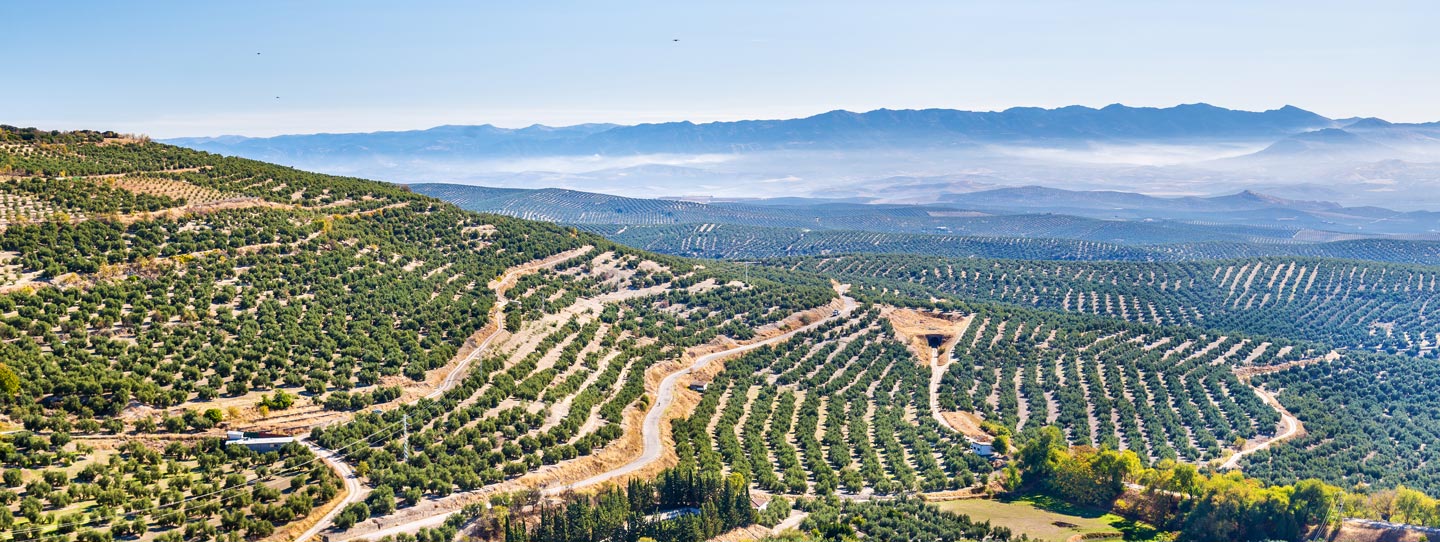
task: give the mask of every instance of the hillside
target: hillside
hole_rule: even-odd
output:
[[[0,529],[15,538],[60,541],[286,540],[322,534],[335,542],[421,533],[418,539],[551,537],[566,525],[604,525],[628,539],[651,535],[695,540],[777,525],[830,525],[841,516],[868,519],[846,524],[878,540],[906,540],[900,532],[981,540],[1013,538],[984,519],[945,515],[906,496],[978,496],[1053,476],[1027,454],[1120,465],[1115,473],[1076,466],[1056,492],[1084,503],[1096,492],[1154,505],[1244,486],[1247,505],[1224,514],[1245,514],[1320,486],[1316,506],[1353,501],[1347,517],[1391,517],[1365,499],[1405,486],[1440,495],[1440,477],[1423,450],[1439,440],[1433,362],[1440,336],[1428,312],[1436,291],[1436,267],[1294,257],[1198,261],[1199,255],[1248,244],[1147,246],[1017,237],[1031,231],[1082,230],[1099,221],[1017,214],[1002,227],[1037,228],[989,237],[861,232],[839,225],[905,221],[914,208],[826,203],[831,229],[803,232],[814,248],[760,226],[667,224],[662,217],[721,211],[737,221],[794,215],[795,206],[627,200],[563,192],[467,191],[484,205],[527,205],[554,196],[565,213],[635,214],[639,225],[587,225],[618,240],[561,224],[469,211],[393,184],[319,174],[97,132],[46,132],[1,130],[0,313],[0,470]],[[620,244],[702,254],[722,248],[662,234],[688,228],[703,236],[748,236],[757,261],[695,260]],[[884,252],[929,251],[927,255],[840,255],[759,259],[867,244]],[[1380,260],[1412,249],[1359,239],[1346,246]],[[1289,537],[1317,521],[1307,507],[1285,508]],[[876,503],[893,503],[926,521],[893,526]],[[1144,520],[1171,532],[1190,529],[1178,513]],[[975,442],[1015,444],[990,457]],[[1149,231],[1116,221],[1117,236]],[[252,435],[227,444],[227,430]],[[631,228],[649,243],[626,241]]]
[[[465,417],[437,420],[437,443],[473,421],[492,432],[503,419],[509,437],[476,438],[467,449],[488,441],[495,450],[449,470],[461,489],[492,485],[564,460],[572,476],[592,472],[600,450],[623,455],[641,434],[630,421],[645,402],[647,370],[675,363],[690,349],[771,334],[797,323],[787,318],[833,300],[832,288],[816,278],[776,282],[757,271],[740,283],[737,267],[706,265],[633,251],[556,225],[471,213],[384,183],[327,176],[160,145],[101,136],[73,142],[40,136],[0,148],[9,176],[0,187],[24,214],[10,218],[0,239],[6,253],[3,292],[6,395],[1,415],[15,431],[3,435],[5,472],[20,475],[18,522],[4,526],[16,534],[54,536],[98,528],[148,537],[167,530],[183,502],[189,511],[181,521],[256,538],[275,536],[336,498],[357,499],[367,492],[377,518],[389,513],[375,491],[386,486],[407,506],[415,501],[379,458],[369,456],[368,487],[348,488],[304,446],[287,444],[276,458],[220,443],[225,430],[312,434],[322,444],[381,419],[371,409],[408,417],[417,454],[440,405],[467,404]],[[125,530],[110,529],[109,494],[59,490],[73,481],[41,472],[64,466],[88,469],[74,484],[112,476],[141,481],[132,464],[163,459],[175,465],[157,478],[176,488],[157,504],[133,507],[119,518]],[[376,444],[399,445],[397,419],[364,434]],[[119,487],[114,499],[146,498],[142,485]],[[223,486],[174,480],[231,477]],[[260,468],[268,458],[287,461],[283,469]],[[355,445],[334,446],[357,458]]]

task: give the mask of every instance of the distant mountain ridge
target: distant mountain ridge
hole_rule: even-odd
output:
[[[255,155],[286,153],[301,155],[362,153],[483,156],[609,153],[724,152],[755,150],[911,146],[945,147],[1004,141],[1042,141],[1154,139],[1271,138],[1337,126],[1332,119],[1292,106],[1258,112],[1228,109],[1201,103],[1162,108],[1132,107],[1116,104],[1100,108],[1072,106],[1051,109],[1024,107],[988,112],[947,109],[901,110],[881,109],[861,113],[839,110],[797,119],[728,121],[696,124],[688,121],[632,125],[592,124],[558,127],[535,125],[517,130],[490,126],[442,126],[424,130],[337,134],[290,135],[262,138],[228,136],[169,139],[165,142],[224,154]]]
[[[698,123],[684,121],[635,125],[591,124],[557,127],[534,125],[522,128],[450,125],[423,130],[253,138],[230,136],[168,140],[173,144],[329,173],[412,183],[441,182],[520,188],[562,188],[648,198],[664,195],[739,198],[799,197],[911,204],[948,203],[988,188],[1034,185],[1144,193],[1234,193],[1248,188],[1295,199],[1320,199],[1406,210],[1440,209],[1440,123],[1403,124],[1370,117],[1332,119],[1291,105],[1265,111],[1233,110],[1201,103],[1162,108],[1113,105],[1103,107],[1017,108],[986,112],[946,109],[850,111],[838,110],[802,118]],[[1318,228],[1328,227],[1325,218],[1271,208],[1245,210],[1266,220],[1292,220]],[[1234,223],[1237,217],[1207,216],[1191,211],[1192,220]]]

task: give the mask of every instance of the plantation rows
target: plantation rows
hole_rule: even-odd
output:
[[[305,447],[293,443],[276,452],[261,454],[239,446],[226,446],[221,439],[204,439],[191,444],[174,442],[155,450],[133,440],[114,450],[98,451],[61,433],[44,436],[21,433],[0,437],[0,461],[5,467],[0,498],[0,533],[14,540],[67,540],[74,535],[82,540],[144,537],[163,530],[158,539],[176,541],[210,539],[231,542],[268,536],[279,526],[304,518],[315,508],[333,499],[339,493],[341,481]]]
[[[1440,241],[1416,241],[1389,239],[1359,239],[1316,243],[1281,243],[1193,242],[1148,247],[1157,255],[1153,260],[1205,260],[1289,256],[1294,257],[1342,259],[1411,264],[1440,265]]]
[[[559,189],[526,190],[443,184],[413,184],[414,190],[455,204],[469,210],[570,224],[651,226],[712,224],[749,227],[872,232],[895,234],[935,234],[974,237],[1058,238],[1129,245],[1155,245],[1194,242],[1233,242],[1290,243],[1298,232],[1296,228],[1198,224],[1176,221],[1105,220],[1055,214],[1026,214],[992,215],[957,212],[953,208],[906,205],[816,204],[772,205],[731,202],[700,203],[657,199],[639,199]]]
[[[144,201],[172,201],[172,197],[196,196],[198,204],[221,193],[257,197],[280,203],[315,206],[371,202],[377,205],[416,197],[399,187],[360,179],[317,174],[252,160],[226,157],[174,146],[146,143],[107,144],[72,143],[68,144],[36,144],[0,146],[0,173],[23,177],[58,178],[93,175],[138,174],[142,177],[167,179],[181,183],[158,188],[141,187],[136,195],[126,196]],[[134,181],[115,181],[118,187]],[[69,183],[82,183],[87,181],[70,179]]]
[[[988,474],[991,466],[971,451],[965,438],[941,427],[928,412],[928,373],[902,344],[892,338],[888,322],[879,319],[874,309],[852,319],[833,321],[774,346],[756,350],[726,362],[725,369],[711,381],[693,415],[675,424],[676,446],[682,465],[693,464],[703,469],[720,468],[743,475],[761,490],[786,494],[881,493],[952,489],[974,485]]]
[[[1134,451],[1143,457],[1201,462],[1216,458],[1237,441],[1275,432],[1279,416],[1230,371],[1236,365],[1267,365],[1297,360],[1304,354],[1293,348],[1279,348],[1269,343],[1173,328],[1139,328],[1118,322],[1071,318],[1043,313],[994,310],[977,313],[959,340],[940,386],[940,409],[978,412],[988,420],[1029,433],[1047,425],[1059,426],[1071,442]]]
[[[191,230],[203,234],[186,246],[184,234],[165,230],[178,224],[142,221],[127,228],[116,244],[96,247],[76,235],[100,224],[50,225],[12,228],[0,236],[0,245],[21,252],[20,262],[86,271],[68,256],[46,252],[52,245],[117,259],[117,276],[83,288],[41,288],[0,297],[0,347],[7,365],[22,378],[20,395],[2,401],[6,412],[36,428],[44,427],[43,417],[65,413],[83,418],[115,416],[132,399],[149,406],[165,407],[283,387],[315,394],[375,385],[384,377],[402,374],[414,380],[449,361],[466,338],[485,325],[495,296],[483,285],[509,267],[577,246],[578,241],[559,228],[491,216],[486,222],[504,234],[490,240],[456,226],[482,223],[482,218],[447,207],[392,210],[364,217],[292,226],[284,212],[255,210],[204,215]],[[126,248],[143,247],[155,239],[194,251],[220,250],[216,254],[162,258],[138,257],[124,268]]]
[[[178,201],[193,205],[202,205],[234,198],[234,195],[210,188],[201,187],[179,180],[179,176],[172,174],[168,177],[161,175],[147,175],[131,174],[109,180],[110,185],[120,189],[136,193],[147,194]]]
[[[8,226],[14,224],[27,224],[47,221],[62,220],[68,215],[68,219],[83,220],[86,216],[78,210],[65,210],[53,202],[26,195],[4,192],[0,192],[0,226]]]
[[[999,301],[1052,310],[1100,315],[1134,322],[1204,327],[1323,342],[1339,347],[1377,349],[1433,356],[1440,341],[1440,320],[1434,312],[1440,305],[1440,269],[1408,265],[1309,259],[1266,259],[1171,263],[1079,262],[1040,262],[893,256],[844,256],[840,257],[785,260],[777,265],[844,278],[864,285],[859,291],[881,296],[894,295],[926,298],[939,294],[967,300]]]
[[[39,479],[44,469],[70,469],[6,502],[16,515],[47,521],[45,540],[96,542],[139,535],[139,519],[150,525],[143,536],[167,541],[262,537],[333,496],[337,481],[310,476],[285,487],[288,478],[232,488],[253,500],[159,516],[135,515],[145,495],[160,503],[187,502],[186,484],[250,484],[230,476],[239,469],[276,472],[304,449],[254,459],[210,441],[206,452],[173,452],[211,468],[188,482],[149,478],[148,467],[124,467],[124,475],[99,474],[96,482],[140,475],[142,487],[125,478],[127,504],[88,505],[102,495],[76,483],[81,462],[106,462],[70,441],[71,432],[95,443],[153,442],[152,433],[194,439],[229,424],[273,422],[270,412],[391,408],[385,416],[365,411],[352,423],[315,432],[315,438],[364,457],[355,464],[375,487],[360,518],[415,500],[414,493],[443,494],[590,452],[618,438],[620,416],[643,399],[643,370],[722,333],[741,340],[755,329],[832,300],[830,284],[819,278],[717,263],[702,267],[672,257],[641,255],[591,235],[552,225],[471,213],[381,183],[328,176],[146,143],[103,145],[56,140],[53,146],[6,146],[5,156],[30,179],[6,182],[1,193],[52,203],[72,219],[10,224],[0,235],[10,274],[17,276],[0,297],[0,412],[25,427],[12,454],[0,445],[6,478]],[[480,359],[460,385],[440,397],[398,410],[387,405],[450,362],[489,320],[498,296],[486,286],[509,269],[588,246],[595,258],[567,261],[519,286],[514,312],[527,340],[505,356]],[[221,197],[260,197],[276,204],[181,215],[144,213],[188,199]],[[65,531],[45,514],[69,515],[78,505],[107,529]],[[395,461],[399,418],[408,412],[413,425],[411,462]],[[623,300],[578,306],[563,317],[566,302],[587,303],[597,294]],[[128,220],[72,220],[91,215],[132,213]],[[72,176],[126,172],[145,175],[103,178]],[[166,479],[188,471],[165,461]],[[346,437],[369,423],[384,429]],[[746,286],[722,286],[744,277]],[[52,495],[66,481],[65,497]]]
[[[170,198],[120,189],[107,182],[95,182],[78,178],[64,178],[50,179],[37,177],[0,183],[0,190],[10,194],[44,200],[66,210],[75,210],[90,214],[111,213],[132,213],[159,210],[183,205],[183,201]]]
[[[506,307],[505,322],[507,329],[517,330],[523,322],[537,320],[545,315],[554,314],[571,306],[580,298],[591,298],[621,290],[641,289],[669,284],[674,278],[673,274],[637,257],[624,255],[593,259],[586,254],[521,277],[509,293],[510,303]]]
[[[1440,242],[1373,239],[1316,243],[1280,242],[1269,239],[1258,242],[1199,242],[1158,245],[1129,245],[1113,241],[1081,240],[1077,239],[974,236],[951,233],[881,233],[865,231],[809,229],[797,227],[769,227],[708,223],[666,225],[576,224],[581,228],[604,236],[617,242],[662,253],[701,258],[770,258],[850,254],[925,255],[958,258],[997,258],[1041,260],[1171,262],[1260,257],[1337,258],[1440,266]]]
[[[18,176],[64,177],[79,175],[94,175],[157,171],[192,168],[208,165],[222,159],[216,155],[174,146],[143,143],[113,144],[87,143],[58,143],[33,143],[17,146],[0,146],[0,173]],[[0,133],[5,133],[6,129],[0,128]]]
[[[762,258],[857,253],[936,254],[959,257],[1008,257],[1028,259],[1095,260],[1149,260],[1152,256],[1146,249],[1099,242],[1056,239],[1038,239],[915,234],[757,227],[722,224],[686,224],[670,226],[585,225],[579,227],[624,244],[652,251],[683,256],[710,258]]]
[[[402,507],[416,503],[420,497],[472,490],[558,462],[592,454],[621,436],[625,412],[644,395],[644,371],[657,363],[678,358],[685,349],[708,342],[721,333],[743,339],[745,334],[736,332],[771,323],[791,313],[828,301],[830,295],[821,283],[799,291],[769,286],[739,288],[698,286],[706,277],[689,274],[676,278],[669,291],[605,305],[599,312],[582,312],[534,341],[526,341],[506,355],[486,357],[458,386],[434,401],[428,399],[380,414],[363,412],[346,425],[316,430],[311,435],[327,448],[344,447],[408,418],[412,431],[409,462],[403,460],[404,443],[398,439],[371,440],[371,446],[351,453],[352,460],[363,462],[369,483],[403,497]]]
[[[1314,477],[1346,488],[1361,484],[1384,489],[1404,485],[1432,495],[1440,494],[1440,462],[1435,461],[1434,447],[1440,440],[1440,367],[1435,361],[1373,354],[1349,354],[1345,363],[1323,363],[1255,378],[1270,390],[1284,390],[1278,397],[1305,426],[1306,435],[1286,444],[1250,455],[1241,466],[1247,474],[1272,482]]]

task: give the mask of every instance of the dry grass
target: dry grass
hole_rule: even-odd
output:
[[[1028,535],[1030,539],[1051,542],[1065,542],[1083,537],[1093,540],[1154,540],[1158,534],[1154,529],[1133,523],[1115,514],[1072,508],[1046,498],[1027,498],[1011,501],[1003,501],[984,499],[953,500],[936,504],[943,510],[965,515],[1011,529],[1014,533]],[[1106,537],[1099,533],[1114,533],[1114,537]],[[1132,531],[1128,536],[1121,531]]]
[[[187,205],[200,205],[234,198],[236,195],[209,188],[198,186],[185,181],[157,177],[135,176],[125,176],[104,181],[116,188],[138,193],[172,198],[185,201]]]
[[[944,352],[952,348],[974,316],[936,313],[915,310],[887,307],[882,309],[881,315],[889,320],[899,339],[911,349],[920,363],[927,364],[937,352]],[[928,338],[933,336],[941,339],[938,346],[932,347]],[[942,366],[948,361],[943,359],[939,361]]]
[[[332,500],[318,507],[312,509],[310,514],[306,517],[292,522],[276,530],[271,536],[261,539],[261,542],[286,542],[294,540],[308,529],[314,526],[323,518],[333,510],[345,502],[349,495],[349,491],[342,479],[339,491]],[[344,477],[341,473],[332,468],[332,472],[338,477]]]
[[[1344,523],[1341,527],[1324,539],[1333,542],[1424,542],[1428,540],[1427,536],[1419,532],[1411,530],[1378,528]]]
[[[972,412],[941,412],[941,416],[944,418],[948,425],[973,440],[980,442],[992,442],[995,438],[981,429],[981,418],[976,414]]]

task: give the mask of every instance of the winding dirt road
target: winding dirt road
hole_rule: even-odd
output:
[[[425,398],[436,399],[452,388],[469,372],[465,369],[485,352],[493,341],[502,334],[504,309],[510,300],[504,295],[520,276],[590,252],[594,246],[587,245],[509,269],[489,285],[498,298],[489,316],[494,328],[464,359],[460,360]],[[294,542],[305,542],[331,526],[335,517],[348,505],[361,501],[369,493],[342,455],[327,449],[307,440],[299,439],[305,445],[344,480],[348,491],[344,501],[326,514],[313,526],[294,539]],[[448,514],[434,522],[433,526],[442,523]]]
[[[658,460],[664,450],[661,434],[661,425],[665,418],[665,413],[675,400],[674,390],[678,379],[706,366],[714,361],[786,340],[798,333],[815,328],[831,320],[848,316],[856,307],[855,299],[842,295],[843,306],[839,316],[832,315],[805,326],[771,338],[698,357],[690,366],[665,377],[658,387],[656,399],[645,416],[642,426],[643,452],[639,457],[620,467],[573,483],[545,488],[541,493],[545,495],[554,495],[600,483],[633,473]]]
[[[641,455],[625,465],[574,483],[549,487],[541,490],[543,495],[556,495],[578,488],[594,485],[633,473],[656,461],[665,450],[660,431],[665,411],[673,404],[675,387],[680,376],[689,374],[717,360],[785,340],[797,333],[811,329],[836,318],[849,316],[857,306],[854,299],[842,294],[842,307],[840,316],[829,316],[801,328],[757,342],[701,356],[688,367],[666,377],[662,380],[656,395],[657,399],[651,406],[642,425],[644,447]],[[432,528],[442,524],[459,510],[438,511],[435,514],[368,532],[361,536],[341,540],[377,539],[404,533],[413,533],[425,528]]]
[[[1230,456],[1219,468],[1223,470],[1238,468],[1240,460],[1246,456],[1268,448],[1277,443],[1292,439],[1304,434],[1303,424],[1294,416],[1285,409],[1272,393],[1259,387],[1253,387],[1254,392],[1268,405],[1281,415],[1281,429],[1274,437],[1259,443],[1252,447],[1248,447],[1250,442],[1246,443],[1247,447]]]
[[[360,482],[358,477],[350,467],[339,454],[323,448],[309,441],[300,441],[341,477],[347,491],[345,498],[326,514],[313,526],[305,531],[296,538],[295,542],[302,542],[311,538],[330,526],[337,515],[346,507],[354,503],[359,502],[368,494],[368,489]]]

